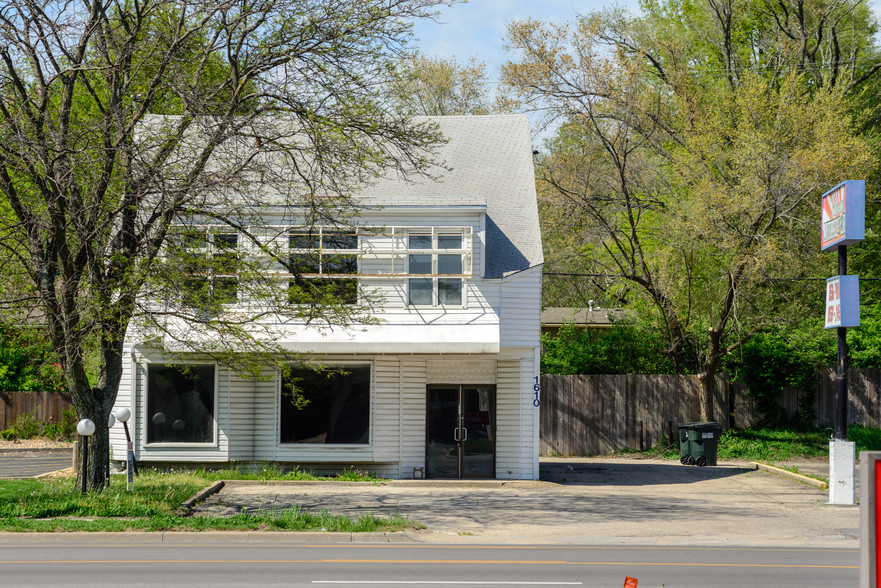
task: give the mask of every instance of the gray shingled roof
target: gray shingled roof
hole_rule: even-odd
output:
[[[437,169],[431,173],[440,178],[436,181],[419,177],[412,182],[405,182],[396,177],[384,178],[358,194],[389,206],[401,201],[434,199],[440,205],[460,197],[465,201],[485,197],[487,210],[487,247],[486,278],[496,278],[543,263],[535,186],[531,138],[528,119],[524,114],[481,116],[422,117],[416,120],[434,122],[449,141],[439,149],[438,157],[450,170]]]

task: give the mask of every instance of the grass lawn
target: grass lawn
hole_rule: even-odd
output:
[[[736,459],[772,462],[824,457],[828,456],[829,431],[825,429],[813,429],[806,431],[777,428],[765,428],[761,429],[737,429],[723,432],[719,443],[718,459]],[[851,425],[848,430],[848,439],[856,443],[856,453],[866,450],[881,450],[881,429],[859,425]],[[650,450],[642,452],[624,451],[619,453],[626,455],[638,454],[647,457],[670,459],[679,459],[680,455],[678,445],[660,444]]]
[[[243,473],[235,470],[162,472],[142,471],[130,492],[126,492],[124,476],[112,476],[110,487],[99,493],[83,493],[74,487],[74,478],[7,480],[0,480],[0,531],[113,531],[136,530],[160,531],[171,530],[261,530],[371,532],[394,531],[421,526],[402,517],[380,518],[367,513],[355,520],[325,512],[314,514],[295,509],[236,516],[228,518],[184,517],[175,514],[181,503],[219,479],[322,479],[301,471],[285,474],[271,467],[255,473]],[[351,480],[375,479],[351,472],[334,479]]]

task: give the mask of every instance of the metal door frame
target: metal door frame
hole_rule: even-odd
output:
[[[496,479],[496,460],[497,438],[496,432],[497,424],[497,384],[431,384],[426,386],[425,404],[426,408],[425,449],[425,474],[428,478],[429,466],[429,422],[430,418],[429,389],[458,389],[457,430],[464,429],[464,388],[471,388],[477,389],[486,388],[493,390],[491,411],[492,419],[491,433],[493,441],[491,475],[485,478],[474,478],[478,479]],[[459,435],[458,441],[458,478],[433,477],[437,479],[463,479],[464,443],[467,439],[467,435]]]

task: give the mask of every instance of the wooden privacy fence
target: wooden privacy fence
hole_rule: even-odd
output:
[[[0,431],[9,428],[19,416],[35,409],[34,418],[44,422],[61,422],[62,411],[73,406],[71,400],[67,394],[51,392],[0,392]]]
[[[599,455],[622,449],[647,449],[657,444],[659,439],[674,434],[679,423],[695,421],[699,418],[698,394],[700,386],[697,376],[683,375],[542,375],[540,449],[541,455]],[[849,397],[848,422],[881,428],[881,369],[849,370]],[[758,422],[754,400],[747,398],[745,385],[730,382],[726,374],[717,378],[714,419],[725,428],[753,426]],[[834,422],[834,370],[830,369],[818,373],[816,396],[812,406],[816,415],[815,426],[832,427]],[[790,417],[799,411],[799,401],[807,397],[806,391],[787,387],[778,403]]]
[[[623,449],[646,449],[656,445],[659,439],[673,435],[679,423],[699,420],[698,397],[700,386],[697,376],[663,375],[542,375],[542,384],[540,434],[540,451],[542,455],[600,455]],[[715,402],[716,420],[726,427],[730,424],[730,411],[739,427],[752,422],[752,406],[743,401],[741,386],[730,383],[725,376],[717,379]]]

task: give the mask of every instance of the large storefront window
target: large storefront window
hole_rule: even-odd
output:
[[[214,443],[215,378],[215,365],[196,365],[176,366],[152,364],[148,367],[147,412],[147,443]]]
[[[333,368],[318,372],[308,369],[296,369],[282,382],[280,420],[280,443],[334,444],[367,444],[369,440],[370,410],[370,366],[348,366],[343,368]],[[300,391],[298,395],[292,392],[292,381]]]

